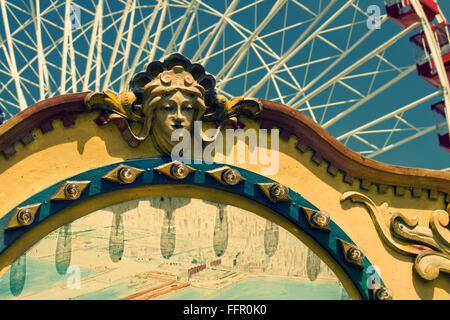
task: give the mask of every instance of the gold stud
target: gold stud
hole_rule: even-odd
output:
[[[322,228],[327,227],[329,223],[330,219],[329,215],[326,212],[322,211],[317,211],[312,215],[311,220],[314,224]]]
[[[222,179],[226,184],[230,185],[234,185],[238,184],[241,180],[241,176],[239,172],[237,170],[233,169],[226,169],[222,174]]]
[[[236,185],[245,180],[240,174],[238,170],[230,168],[231,167],[225,166],[213,170],[207,171],[208,174],[223,185]]]
[[[30,209],[26,209],[19,211],[17,215],[17,220],[19,224],[19,225],[23,226],[30,225],[33,221],[34,219],[33,214]]]
[[[175,163],[171,166],[170,170],[172,177],[174,177],[176,179],[182,179],[186,178],[190,171],[189,170],[187,167],[187,165],[183,163]]]
[[[124,165],[120,165],[114,169],[106,174],[106,175],[102,177],[107,180],[123,184],[129,184],[134,182],[138,176],[144,172],[144,170]]]
[[[362,259],[363,258],[363,254],[361,250],[360,249],[356,247],[351,247],[347,252],[347,256],[349,260],[353,261],[357,261]]]
[[[136,179],[137,173],[135,169],[130,167],[124,167],[119,170],[118,175],[119,179],[124,183],[132,183]]]
[[[30,225],[33,223],[36,213],[38,210],[41,204],[39,203],[40,204],[35,204],[18,208],[16,210],[9,222],[8,226],[5,228],[8,229]]]
[[[390,290],[384,287],[379,287],[373,291],[373,298],[376,300],[391,300],[392,298],[392,296]]]
[[[346,261],[358,267],[363,268],[364,268],[363,260],[364,256],[362,249],[352,244],[341,239],[338,239],[341,245],[344,255]]]
[[[276,202],[288,202],[292,201],[291,197],[288,195],[288,191],[287,188],[282,185],[278,183],[259,183],[257,184],[264,193],[271,201]]]
[[[175,161],[161,165],[153,169],[175,180],[185,179],[190,173],[196,171],[195,169],[183,163],[176,161]]]
[[[329,222],[330,222],[330,218],[329,214],[324,211],[317,211],[309,208],[301,207],[301,209],[304,213],[308,222],[311,227],[327,231],[330,231]]]
[[[75,183],[70,183],[66,185],[64,189],[64,194],[67,199],[71,200],[75,200],[79,198],[81,194],[81,189],[79,185]]]
[[[51,200],[77,200],[81,195],[86,188],[90,183],[90,181],[66,181],[58,190],[52,197]]]

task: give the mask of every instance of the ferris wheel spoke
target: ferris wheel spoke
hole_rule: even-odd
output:
[[[70,61],[71,69],[70,67],[71,75],[72,87],[72,91],[73,93],[77,92],[76,77],[77,68],[76,67],[75,54],[75,50],[73,45],[72,32],[69,32],[69,51]]]
[[[399,141],[391,144],[382,148],[382,149],[378,150],[367,155],[368,158],[372,158],[386,152],[406,143],[418,138],[435,130],[435,126],[431,126],[418,132],[417,133]]]
[[[362,94],[362,93],[351,86],[347,84],[342,80],[339,80],[335,82],[338,83],[342,85],[342,86],[346,88],[350,91],[361,97],[361,98],[365,98],[364,94]]]
[[[322,125],[323,128],[327,128],[343,118],[363,105],[382,92],[389,88],[412,72],[416,70],[416,66],[413,65],[380,87],[366,96],[358,102],[351,106],[346,109],[340,113],[323,124]]]
[[[121,75],[127,74],[126,73],[128,66],[129,55],[130,53],[133,34],[134,27],[133,29],[134,21],[136,4],[136,0],[133,0],[133,2],[131,8],[131,13],[129,23],[125,48],[125,50],[123,54]],[[120,89],[121,91],[124,87],[125,83],[125,77],[120,78]]]
[[[127,75],[127,79],[126,83],[128,83],[135,72],[137,66],[140,61],[141,55],[147,42],[149,38],[150,33],[152,29],[157,16],[159,12],[162,8],[162,1],[164,0],[158,0],[157,4],[154,8],[149,22],[146,28],[138,49],[134,57],[133,61],[131,65],[128,69],[126,73]]]
[[[215,11],[220,18],[219,21],[215,24],[213,29],[206,37],[202,42],[197,50],[194,54],[192,58],[194,61],[200,59],[200,57],[207,46],[214,46],[220,35],[223,31],[227,22],[228,15],[232,12],[239,2],[239,0],[233,0],[230,5],[222,15],[211,7],[202,1],[198,0],[199,3],[203,6],[214,12]],[[202,59],[201,63],[205,64],[206,59]],[[214,36],[215,37],[212,44],[210,45],[210,43]]]
[[[319,59],[297,65],[291,66],[289,68],[290,71],[300,68],[308,67],[306,66],[325,62],[331,60],[337,57],[338,56],[331,56]],[[227,80],[230,81],[240,78],[244,76],[250,75],[263,69],[264,69],[264,66],[257,66],[250,70],[246,70],[245,72],[235,75],[229,79]],[[292,84],[292,81],[289,81],[289,87],[293,88],[298,89],[298,87]],[[269,63],[266,63],[269,67],[274,65],[277,61],[275,60]],[[279,72],[280,73],[285,71],[283,70],[279,70],[273,74],[278,77]],[[256,48],[260,48],[255,43],[254,45]],[[294,93],[289,94],[289,96],[295,95],[294,94]],[[248,54],[247,57],[249,57]],[[218,86],[221,87],[223,86]],[[287,94],[286,97],[288,96]],[[298,109],[301,110],[303,109]]]
[[[226,83],[228,79],[232,76],[240,64],[247,53],[249,47],[258,37],[261,32],[279,11],[283,6],[287,0],[278,0],[271,9],[265,18],[251,34],[233,55],[229,60],[216,75],[217,79],[220,79],[218,85],[221,83]],[[223,75],[227,72],[225,76]]]
[[[103,0],[101,3],[101,10],[100,8],[96,9],[100,12],[100,17],[98,20],[98,27],[96,43],[97,43],[96,60],[96,68],[95,87],[95,91],[99,91],[100,89],[100,80],[101,66],[102,58],[101,60],[102,46],[103,24]]]
[[[26,2],[22,0],[22,5],[23,3],[24,7],[22,7],[13,3],[8,3],[8,6],[27,15],[31,14],[29,13],[31,12],[27,10],[31,10]]]
[[[395,131],[402,120],[402,117],[404,113],[403,111],[400,115],[395,115],[394,117],[396,120],[395,124],[392,129],[389,133],[383,145],[380,149],[382,149],[386,147],[391,139]]]
[[[191,15],[189,21],[188,25],[181,41],[178,48],[178,52],[182,53],[183,51],[189,35],[190,35],[193,24],[196,19],[196,18],[198,15],[198,2],[195,0],[196,1],[191,1],[196,4],[193,7]]]
[[[89,49],[86,65],[83,84],[82,91],[86,91],[88,90],[90,74],[91,72],[91,67],[95,46],[98,39],[98,31],[101,18],[101,15],[103,11],[103,0],[99,0],[96,8],[95,19],[92,25],[92,29]]]
[[[268,67],[264,60],[261,56],[259,52],[255,49],[253,45],[250,46],[258,57],[260,61],[268,72],[270,69],[269,65]],[[274,87],[277,92],[277,93],[281,100],[281,103],[283,103],[283,99],[281,97],[282,95],[279,88],[277,83],[272,74],[271,77],[271,83],[273,83]],[[267,98],[267,93],[268,89],[267,87],[266,96]]]
[[[301,99],[293,104],[291,105],[295,108],[302,105],[306,101],[311,99],[326,89],[335,82],[344,76],[348,74],[374,57],[380,52],[384,50],[395,43],[400,39],[406,35],[418,25],[418,22],[405,29],[401,32],[396,35],[392,38],[381,45],[363,57],[329,80],[311,92],[312,93],[307,94]]]
[[[414,64],[413,66],[405,67],[401,67],[398,69],[391,68],[389,69],[378,70],[374,70],[362,73],[355,73],[342,77],[341,80],[346,80],[362,78],[371,76],[371,77],[389,73],[396,72],[398,71],[403,72],[407,70],[412,67],[416,66]]]
[[[252,7],[254,7],[256,8],[259,3],[263,3],[265,1],[263,0],[257,0],[259,1],[255,1],[247,5],[242,7],[242,8],[237,9],[230,13],[229,17],[232,18],[233,15],[237,15],[236,14],[246,10]]]
[[[296,4],[298,6],[312,15],[315,16],[318,14],[314,12],[308,8],[308,7],[296,0],[292,0],[292,3]],[[319,7],[320,9],[320,6]]]
[[[12,33],[11,34],[11,39],[12,37],[14,43],[19,42],[19,41],[24,45],[35,50],[35,49],[37,45],[34,38],[30,34],[27,29],[23,29],[22,31],[26,36],[28,38],[23,40],[25,41],[20,41],[20,40],[16,38],[18,34],[14,32]],[[9,12],[10,17],[12,17],[18,24],[19,22],[16,16],[12,10],[10,9],[12,8],[7,7],[7,9]],[[25,44],[26,39],[30,41],[30,44]],[[35,23],[35,20],[32,20],[32,23]]]
[[[333,67],[344,58],[352,51],[347,49],[349,44],[348,42],[345,50],[340,49],[338,46],[321,35],[318,35],[319,40],[320,39],[335,49],[343,54],[342,58],[335,62],[333,65],[328,67],[327,70],[329,70]],[[383,62],[400,72],[401,71],[399,67],[398,67],[392,63],[381,54],[376,54],[375,57],[379,59],[379,63]],[[371,33],[367,33],[363,40],[367,38]],[[314,83],[318,81],[321,77],[317,79],[314,79]],[[349,43],[350,39],[351,34],[349,34],[348,39]],[[356,46],[354,47],[356,48],[361,42],[358,42]],[[381,23],[386,20],[381,20],[380,24]],[[327,74],[324,72],[322,72],[322,74]],[[353,27],[354,25],[355,24],[350,25]],[[345,52],[348,50],[350,52]],[[371,30],[375,30],[377,29],[373,29]],[[384,49],[383,52],[385,51]]]
[[[344,105],[359,101],[362,99],[346,99],[348,100],[336,101],[332,102],[328,102],[324,104],[319,105],[315,105],[311,106],[311,109],[314,110],[323,109],[331,107],[335,107]],[[302,108],[300,109],[296,109],[302,112],[309,110],[306,108]]]
[[[299,84],[297,80],[293,75],[290,68],[284,63],[282,66],[284,71],[289,75],[290,79],[290,81],[294,82],[297,88],[297,90],[301,89]],[[250,34],[253,33],[242,26],[241,26],[233,21],[229,21],[230,26],[234,27],[237,32],[245,39],[247,38],[239,29],[243,29],[246,33]],[[256,40],[266,47],[268,51],[266,51],[267,54],[273,56],[277,62],[280,58],[273,50],[270,46],[269,46],[263,41],[256,36]],[[265,50],[258,45],[257,42],[252,42],[251,44],[254,48],[258,47],[261,50],[265,51]],[[277,100],[283,101],[284,100],[284,96],[283,95],[279,95]],[[311,111],[311,115],[314,119],[314,115]],[[272,76],[272,81],[274,81],[273,77]],[[266,65],[270,65],[267,62]],[[268,87],[266,91],[267,93],[268,91]],[[248,66],[245,68],[248,69]],[[306,104],[309,106],[309,103]],[[220,87],[221,83],[219,83]]]
[[[350,45],[354,29],[357,24],[356,25],[356,20],[357,12],[359,12],[355,9],[353,13],[352,23],[349,29],[345,49],[344,51],[348,49]],[[353,2],[352,6],[355,7],[355,2],[354,4]],[[358,3],[359,5],[359,0],[357,1],[357,5]],[[360,8],[358,7],[360,6],[356,5],[356,7]]]
[[[248,37],[241,32],[239,28],[243,29],[246,33],[251,35],[253,32],[247,29],[233,21],[230,21],[230,26],[234,27],[237,32],[245,39],[242,43],[246,43],[246,46],[241,49],[244,49],[251,44],[256,48],[264,52],[268,55],[274,57],[275,61],[279,59],[279,57],[270,46],[266,44],[263,40],[263,38],[256,35],[254,41],[247,41]],[[230,71],[230,77],[226,79],[219,80],[217,86],[221,87],[225,86],[230,79],[234,79],[242,76],[242,74],[235,76],[231,76],[232,73]],[[248,59],[248,50],[239,50],[243,53],[242,57],[245,57],[247,54],[247,61]],[[291,70],[286,65],[282,65],[289,74]],[[226,70],[224,66],[219,72],[219,74],[223,74]],[[253,72],[258,70],[264,67],[257,67],[251,70]],[[298,84],[296,78],[292,76],[291,78],[293,82]],[[266,65],[272,65],[274,62],[266,62]],[[240,66],[238,63],[233,64],[236,68]],[[248,72],[248,64],[246,67],[246,72]],[[257,43],[259,42],[264,48]],[[236,46],[234,45],[229,48]],[[263,36],[266,37],[267,35]]]
[[[251,42],[250,45],[257,49],[262,51],[273,58],[275,62],[279,60],[280,56],[276,54],[274,50],[263,41],[257,37],[256,38],[257,42]],[[277,72],[286,72],[290,76],[290,80],[296,85],[297,89],[301,89],[297,79],[292,74],[291,69],[286,63],[282,65],[283,70],[277,70]],[[249,34],[251,34],[251,31],[230,20],[230,24],[245,40],[248,37],[239,29],[242,29]],[[219,87],[221,84],[226,85],[223,80],[222,82],[219,82]],[[265,47],[264,48],[259,45],[258,42]],[[273,64],[266,62],[266,66],[267,65]],[[231,47],[228,48],[231,49]]]
[[[119,28],[112,52],[111,55],[106,74],[103,84],[103,90],[106,90],[108,87],[113,68],[115,65],[116,57],[118,52],[119,46],[123,39],[123,35],[128,15],[129,15],[135,4],[135,0],[128,0],[126,4],[126,7],[122,16],[121,15],[121,20]]]
[[[13,38],[18,34],[23,31],[27,36],[30,41],[30,42],[34,43],[34,39],[31,36],[27,31],[27,27],[31,25],[34,21],[30,19],[24,22],[22,21],[18,21],[19,25],[17,29],[12,32],[11,35]],[[42,12],[42,16],[43,15],[50,11],[52,9],[49,7]],[[4,44],[2,39],[0,39],[0,46]],[[12,4],[8,2],[8,6],[12,6]],[[24,12],[28,15],[29,15],[29,12]],[[17,9],[17,6],[14,6],[15,9]],[[57,5],[56,4],[55,8],[59,6]],[[6,9],[10,10],[9,8]]]
[[[377,67],[375,71],[372,75],[370,84],[366,94],[369,95],[371,92],[375,83],[376,77],[381,73],[380,70],[381,65],[383,60],[381,59],[379,59],[377,63]],[[384,57],[386,50],[385,50],[380,53],[381,57]],[[398,69],[397,71],[399,71]]]
[[[273,74],[273,77],[278,80],[278,81],[283,83],[288,87],[292,88],[293,89],[297,89],[298,87],[293,84],[289,81],[276,74]]]
[[[229,99],[235,98],[234,97],[234,95],[229,93],[229,92],[226,91],[221,89],[217,89],[217,92],[224,95],[225,96]]]
[[[219,21],[220,25],[219,30],[214,34],[214,38],[212,42],[209,46],[208,50],[204,56],[200,63],[204,65],[206,65],[211,56],[213,49],[214,51],[218,42],[221,37],[225,40],[225,34],[224,32],[228,23],[229,23],[229,15],[230,15],[229,11],[230,9],[232,13],[234,9],[234,7],[238,4],[239,0],[238,2],[237,0],[232,2],[225,13],[223,22],[221,24]]]
[[[305,91],[309,89],[332,70],[336,65],[344,59],[352,52],[365,40],[374,33],[376,29],[372,29],[357,41],[349,48],[342,52],[338,59],[334,61],[324,70],[316,77],[310,81],[303,91],[300,91],[287,103],[295,108],[296,108],[302,104],[298,103],[294,103],[301,95],[305,95]],[[381,24],[384,20],[381,20]]]
[[[286,30],[288,17],[288,10],[289,2],[286,2],[284,13],[283,24],[280,48],[280,54],[282,54],[284,49],[285,43]],[[256,15],[255,17],[255,29],[256,27]]]
[[[409,110],[411,110],[415,108],[421,104],[442,94],[440,90],[435,92],[406,105],[395,110],[370,122],[348,132],[337,137],[337,140],[342,140],[348,137],[374,126],[378,124],[394,117]]]
[[[263,35],[258,36],[259,40],[263,41],[264,40],[273,36],[290,30],[298,27],[307,23],[314,21],[314,18],[310,18],[310,19],[303,20],[299,22],[294,23],[290,25],[267,33]],[[282,55],[282,50],[281,53]]]
[[[418,132],[428,128],[428,126],[426,127],[420,127],[408,128],[382,129],[367,130],[358,132],[358,135],[364,135],[378,133],[400,132],[412,132],[410,131]]]
[[[66,0],[65,3],[64,27],[63,42],[63,50],[61,58],[62,58],[61,74],[60,79],[60,91],[62,94],[66,93],[66,82],[67,62],[68,58],[69,38],[69,34],[71,31],[72,25],[70,21],[69,22],[71,4],[71,0]]]
[[[161,34],[161,30],[163,26],[166,15],[168,4],[168,0],[164,0],[162,6],[161,12],[154,39],[148,60],[150,62],[154,60],[155,55]]]
[[[380,148],[375,145],[371,143],[367,140],[363,138],[356,134],[355,134],[351,137],[353,137],[366,145],[372,148],[373,148],[372,152],[380,150]],[[366,151],[366,153],[368,153],[371,151]]]
[[[5,46],[2,46],[3,51],[8,64],[8,66],[5,66],[2,62],[2,66],[6,69],[0,71],[5,75],[10,76],[9,80],[5,82],[2,84],[2,88],[0,88],[0,94],[1,94],[5,91],[9,91],[9,88],[8,90],[9,85],[15,81],[15,77],[11,77],[11,70],[9,58],[7,51]],[[21,72],[19,70],[19,80],[22,82],[27,81],[27,79],[21,78],[20,75]],[[30,70],[36,75],[37,75],[37,73],[35,69],[31,67],[30,66]],[[38,84],[34,83],[30,81],[37,89],[38,85]],[[16,94],[12,96],[19,102]],[[15,107],[19,107],[16,104]]]
[[[175,32],[172,33],[172,35],[171,39],[164,52],[164,55],[169,55],[167,54],[172,53],[174,48],[175,48],[176,42],[183,29],[189,18],[195,9],[195,7],[197,4],[196,0],[192,0],[189,4],[182,19],[179,23]]]
[[[8,54],[7,56],[10,63],[9,63],[11,70],[10,69],[15,84],[18,100],[20,110],[24,110],[27,106],[27,103],[23,94],[19,77],[16,64],[15,55],[13,48],[12,39],[8,21],[8,16],[7,16],[5,0],[1,0],[0,3],[4,24],[4,27],[7,40],[8,50],[7,54],[5,50],[5,55]]]
[[[353,0],[348,1],[339,9],[325,22],[312,33],[310,32],[318,25],[320,21],[325,15],[333,6],[337,0],[331,0],[328,4],[316,17],[312,23],[308,27],[296,40],[292,45],[280,58],[277,64],[259,81],[246,92],[245,92],[244,96],[254,96],[264,83],[270,78],[272,73],[273,73],[280,68],[290,59],[312,40],[322,30],[329,24],[337,18],[353,1]]]
[[[329,95],[327,100],[326,105],[329,105],[333,96],[335,88],[336,88],[336,83],[332,85]],[[328,107],[325,107],[322,113],[321,119],[319,123],[321,125],[323,122],[327,113],[328,109]],[[311,108],[308,104],[307,107],[307,108]]]

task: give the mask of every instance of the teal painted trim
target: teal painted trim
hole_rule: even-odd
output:
[[[349,276],[364,299],[372,299],[371,292],[368,287],[368,281],[371,277],[377,279],[380,284],[385,285],[367,258],[363,259],[364,268],[359,268],[347,262],[342,252],[338,239],[344,240],[350,243],[355,244],[341,228],[331,220],[329,224],[330,233],[310,227],[305,215],[301,213],[300,207],[307,207],[315,210],[319,209],[297,193],[289,189],[289,195],[293,201],[274,203],[268,199],[256,184],[261,183],[273,183],[274,181],[256,173],[238,167],[228,166],[237,169],[246,180],[234,186],[224,186],[210,176],[205,172],[224,166],[223,164],[193,163],[188,165],[198,170],[181,180],[174,180],[152,169],[163,164],[171,162],[170,158],[152,158],[125,161],[93,169],[68,178],[47,188],[24,201],[18,207],[39,203],[41,204],[33,223],[29,226],[5,230],[16,208],[0,219],[0,255],[20,237],[45,219],[74,204],[93,196],[143,185],[168,185],[181,184],[196,185],[225,191],[246,197],[267,207],[288,220],[296,227],[308,234],[323,248],[327,251]],[[49,200],[64,183],[69,180],[81,181],[86,180],[92,181],[78,200],[60,200],[54,201]],[[102,177],[121,164],[145,170],[132,184],[121,184],[102,179]]]

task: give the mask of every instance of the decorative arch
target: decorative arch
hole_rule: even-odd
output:
[[[343,230],[331,220],[322,225],[315,223],[311,215],[320,214],[320,210],[297,193],[291,190],[287,192],[288,201],[274,201],[266,196],[264,185],[276,185],[275,181],[250,171],[220,164],[191,164],[192,171],[185,178],[174,180],[165,169],[175,164],[165,157],[153,159],[130,160],[93,169],[67,179],[49,187],[29,198],[0,219],[0,225],[3,232],[3,239],[0,249],[0,270],[4,270],[43,237],[62,226],[96,210],[121,202],[149,196],[184,196],[203,199],[236,206],[251,211],[280,225],[304,242],[320,257],[325,261],[336,274],[352,298],[372,299],[381,298],[386,294],[383,282],[366,257],[358,256],[354,260],[351,256],[351,250],[357,250],[357,246]],[[215,173],[231,168],[239,171],[242,178],[241,182],[235,185],[227,185],[220,182]],[[115,178],[115,173],[121,168],[132,168],[138,175],[134,181],[125,183]],[[28,208],[34,208],[32,222],[20,228],[14,225],[19,214]],[[60,191],[69,183],[83,186],[78,197],[74,200]],[[375,283],[371,283],[371,279],[380,279]],[[209,191],[215,189],[214,195]]]

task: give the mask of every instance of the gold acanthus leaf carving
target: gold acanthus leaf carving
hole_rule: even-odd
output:
[[[435,241],[432,230],[428,228],[417,225],[419,221],[417,216],[411,219],[406,217],[402,214],[398,212],[391,214],[390,225],[391,233],[396,237],[403,240],[425,245],[431,248],[441,251],[439,244]]]
[[[398,212],[392,213],[389,209],[389,205],[385,202],[378,207],[370,198],[358,192],[350,191],[344,193],[339,200],[342,202],[348,199],[355,203],[361,203],[365,205],[371,217],[377,231],[381,239],[391,248],[397,252],[405,255],[416,256],[414,264],[414,269],[419,276],[426,280],[431,280],[436,279],[441,271],[448,273],[450,272],[450,248],[449,241],[450,237],[449,222],[449,212],[442,210],[435,210],[430,217],[430,228],[420,226],[418,217],[409,218]],[[389,217],[388,221],[383,217]]]
[[[440,272],[450,273],[450,258],[448,255],[432,251],[427,251],[417,256],[414,263],[414,269],[420,277],[426,280],[430,281],[435,279],[439,276]]]
[[[107,91],[102,92],[95,92],[89,93],[85,99],[85,105],[89,111],[101,110],[102,111],[115,113],[125,118],[135,120],[133,121],[138,121],[142,119],[140,115],[132,111],[132,107],[135,101],[136,101],[136,97],[133,92],[127,91],[121,93],[116,96],[112,93]]]
[[[340,201],[342,202],[348,199],[355,203],[360,203],[365,205],[371,217],[377,231],[382,240],[394,250],[399,253],[413,256],[430,249],[429,247],[425,247],[421,245],[411,244],[393,237],[388,224],[384,220],[384,216],[389,216],[388,204],[384,203],[379,207],[368,197],[358,192],[349,191],[351,192],[346,192],[341,196]]]
[[[448,211],[442,210],[437,210],[433,212],[430,221],[430,226],[432,230],[436,240],[442,249],[448,254],[450,254],[450,216]],[[450,206],[449,206],[447,210],[450,210]]]

